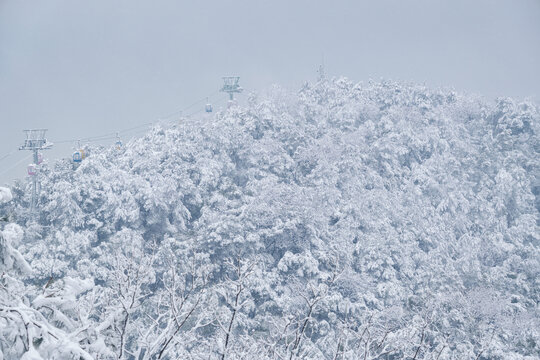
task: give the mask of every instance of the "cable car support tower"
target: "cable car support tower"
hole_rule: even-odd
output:
[[[31,210],[31,214],[34,214],[37,209],[38,177],[38,171],[37,166],[42,162],[42,158],[39,152],[40,150],[44,150],[52,148],[53,143],[48,143],[45,137],[46,129],[30,129],[28,130],[23,130],[26,136],[26,138],[23,145],[19,147],[19,150],[29,150],[33,152],[33,164],[30,164],[28,168],[28,174],[31,176],[33,184],[32,191]]]
[[[225,92],[229,94],[229,99],[231,102],[234,101],[234,95],[235,93],[239,93],[243,91],[243,89],[239,84],[239,76],[225,76],[227,77],[223,77],[224,84],[221,90],[219,91],[224,92]]]

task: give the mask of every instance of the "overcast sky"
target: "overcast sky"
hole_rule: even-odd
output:
[[[327,73],[332,76],[345,76],[355,81],[391,79],[448,87],[493,98],[500,96],[540,99],[540,0],[407,0],[348,1],[282,0],[147,1],[125,0],[0,0],[0,184],[25,176],[26,154],[20,150],[10,154],[23,140],[22,128],[47,127],[50,142],[95,136],[143,124],[185,107],[219,89],[222,75],[238,74],[246,91],[263,91],[274,83],[293,89],[298,88],[303,81],[316,79],[316,70],[324,54]],[[64,143],[45,154],[49,157],[71,156],[73,143]],[[200,109],[202,104],[189,110]]]

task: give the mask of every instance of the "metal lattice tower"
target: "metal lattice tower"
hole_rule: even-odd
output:
[[[318,81],[325,81],[326,79],[325,63],[324,58],[324,54],[322,54],[321,59],[321,63],[317,71],[318,75]]]
[[[45,136],[47,129],[30,129],[28,130],[23,130],[26,136],[26,138],[23,145],[19,147],[19,150],[28,150],[33,151],[33,165],[36,166],[38,165],[40,161],[38,151],[41,150],[49,149],[52,147],[52,143],[47,143]],[[33,186],[32,193],[31,212],[34,213],[37,208],[38,176],[38,171],[32,176]]]
[[[239,93],[243,91],[243,88],[239,86],[238,82],[240,77],[236,76],[226,76],[228,77],[223,77],[224,83],[223,88],[219,91],[229,93],[230,101],[234,101],[234,93]]]
[[[324,64],[321,64],[318,69],[318,80],[320,81],[324,81],[326,80],[326,76]]]

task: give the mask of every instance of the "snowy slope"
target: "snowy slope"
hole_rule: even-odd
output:
[[[121,149],[98,148],[77,168],[67,161],[57,162],[42,178],[40,226],[31,226],[20,249],[35,271],[31,283],[42,287],[49,279],[80,278],[97,284],[77,300],[84,317],[72,317],[73,327],[86,328],[79,344],[92,355],[123,357],[196,357],[256,358],[355,359],[359,357],[399,359],[532,359],[540,356],[538,304],[540,300],[539,193],[539,111],[533,105],[500,98],[495,103],[451,92],[393,83],[354,84],[344,78],[305,85],[297,94],[275,88],[263,97],[252,96],[247,107],[233,107],[210,118],[188,119],[169,129],[157,128]],[[10,208],[21,219],[27,200],[21,183]]]

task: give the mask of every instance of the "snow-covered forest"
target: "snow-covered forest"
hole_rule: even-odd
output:
[[[540,248],[539,109],[533,104],[505,99],[493,101],[448,91],[391,82],[356,84],[344,78],[305,84],[297,93],[274,87],[264,95],[250,95],[246,106],[232,106],[215,114],[183,119],[172,127],[159,126],[122,147],[88,147],[89,156],[78,167],[67,159],[43,163],[40,176],[39,220],[29,221],[30,183],[24,180],[0,192],[0,229],[0,359],[419,359],[538,359],[540,355]]]

